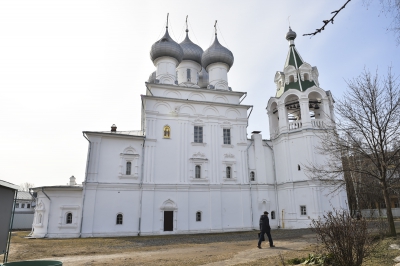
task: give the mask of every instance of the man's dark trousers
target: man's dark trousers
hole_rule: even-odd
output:
[[[259,240],[258,245],[259,246],[261,246],[261,242],[263,241],[261,241],[265,233],[266,235],[267,233],[267,236],[269,240],[270,247],[274,246],[273,245],[273,241],[270,233],[270,229],[268,229],[264,231],[263,230],[261,231]]]

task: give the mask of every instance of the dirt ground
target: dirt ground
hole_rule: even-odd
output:
[[[231,265],[253,266],[264,265],[276,266],[289,265],[282,263],[282,258],[285,262],[289,259],[306,257],[317,250],[315,235],[308,229],[298,229],[294,230],[273,230],[272,234],[276,248],[269,248],[267,243],[263,242],[263,249],[257,249],[257,231],[214,234],[184,235],[152,236],[107,238],[59,239],[30,239],[24,238],[29,232],[13,232],[11,241],[9,262],[24,260],[60,260],[65,266],[72,265],[210,265],[214,266]],[[400,240],[394,239],[387,239],[381,241],[374,255],[362,264],[366,266],[381,265],[394,266],[393,258],[400,256],[400,250],[388,250],[389,245],[395,243],[400,245]]]
[[[286,259],[305,256],[312,251],[312,246],[315,242],[314,235],[307,229],[298,230],[272,230],[275,248],[269,248],[268,243],[263,242],[263,249],[257,249],[257,231],[216,234],[186,235],[154,236],[142,237],[102,238],[67,239],[24,239],[28,232],[14,232],[11,241],[9,262],[24,260],[57,260],[62,261],[64,265],[177,265],[282,265],[280,261],[282,256]]]

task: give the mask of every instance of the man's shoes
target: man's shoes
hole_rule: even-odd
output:
[[[262,247],[258,245],[257,247],[260,249],[262,249]]]
[[[269,247],[271,247],[272,248],[276,246],[274,245],[273,245]]]

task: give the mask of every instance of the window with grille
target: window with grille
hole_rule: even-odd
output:
[[[229,167],[226,167],[226,178],[231,178],[231,167],[227,166]]]
[[[250,179],[251,181],[255,181],[255,174],[252,170],[250,173]]]
[[[123,215],[122,214],[118,214],[116,218],[116,224],[118,225],[119,224],[123,224]]]
[[[201,166],[200,165],[196,165],[195,168],[195,178],[201,178]]]
[[[21,205],[21,208],[25,208],[25,204],[23,202]]]
[[[191,69],[187,69],[187,81],[189,81],[190,83],[191,79]]]
[[[307,215],[307,213],[306,206],[300,206],[301,215]]]
[[[275,211],[271,211],[271,219],[275,219]]]
[[[27,208],[30,208],[31,207],[30,204],[27,204]]]
[[[231,144],[231,133],[230,129],[223,129],[223,136],[224,144]]]
[[[197,143],[203,143],[203,127],[201,126],[194,126],[194,142]]]
[[[66,220],[66,224],[72,224],[72,213],[67,213]]]
[[[131,167],[132,163],[131,162],[127,162],[126,165],[126,175],[131,175]]]
[[[201,212],[196,212],[196,221],[201,221]]]

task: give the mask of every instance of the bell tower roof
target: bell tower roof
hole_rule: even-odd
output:
[[[289,43],[289,49],[286,60],[284,66],[283,76],[284,80],[280,81],[283,87],[279,89],[276,94],[277,98],[281,95],[286,91],[290,89],[295,89],[300,91],[304,91],[309,88],[317,85],[314,81],[312,77],[314,67],[313,69],[308,63],[306,63],[300,55],[295,46],[294,40],[295,40],[297,35],[289,26],[289,30],[285,36]]]

